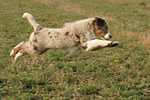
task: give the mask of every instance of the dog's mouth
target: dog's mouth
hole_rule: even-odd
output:
[[[109,41],[108,40],[110,39],[106,39],[103,35],[101,38],[101,39]]]
[[[112,38],[112,36],[109,32],[103,36],[100,37],[104,40],[108,40]]]

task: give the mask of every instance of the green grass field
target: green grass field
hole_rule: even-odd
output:
[[[0,0],[0,96],[1,100],[40,100],[71,100],[69,99],[78,100],[97,100],[102,99],[106,100],[110,99],[121,100],[146,100],[150,99],[150,28],[150,4],[149,0]],[[45,54],[35,57],[25,56],[19,59],[19,60],[15,65],[13,62],[13,57],[9,57],[10,50],[21,41],[27,41],[30,34],[33,30],[31,26],[26,19],[21,19],[24,12],[30,13],[34,16],[38,23],[45,27],[57,28],[62,27],[64,23],[88,18],[98,16],[106,19],[109,24],[109,30],[113,37],[111,40],[120,42],[119,46],[112,48],[107,48],[92,52],[74,51],[76,52],[70,53],[59,50],[48,50]]]

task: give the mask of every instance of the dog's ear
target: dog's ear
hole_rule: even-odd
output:
[[[104,19],[97,17],[96,16],[93,22],[93,24],[98,26],[100,28],[104,26],[105,26],[106,23]]]

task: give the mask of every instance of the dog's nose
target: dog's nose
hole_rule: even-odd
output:
[[[112,38],[112,35],[109,35],[109,38]]]

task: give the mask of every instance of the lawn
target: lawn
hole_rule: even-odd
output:
[[[110,99],[121,100],[127,99],[132,100],[146,100],[150,99],[149,94],[150,96],[150,4],[149,0],[0,0],[0,96],[1,100],[48,100],[52,99],[57,100],[97,100],[102,99],[106,100]],[[58,28],[63,26],[65,22],[71,22],[92,17],[98,16],[106,19],[109,24],[109,30],[113,37],[111,40],[120,42],[119,46],[112,48],[107,48],[92,52],[74,51],[76,52],[67,52],[60,50],[49,50],[44,54],[36,57],[26,56],[19,59],[17,63],[13,64],[13,57],[9,56],[11,49],[21,41],[27,41],[33,29],[26,19],[21,19],[24,12],[30,13],[34,16],[38,23],[45,27]]]

